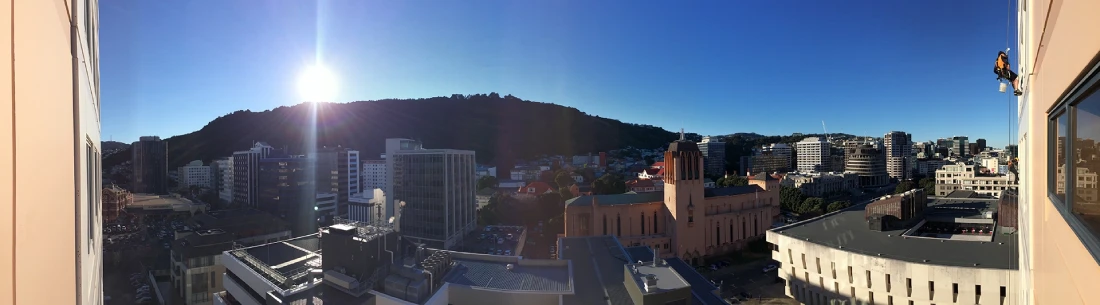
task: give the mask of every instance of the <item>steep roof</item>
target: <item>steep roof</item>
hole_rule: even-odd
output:
[[[630,192],[630,193],[607,195],[586,195],[577,197],[566,201],[566,206],[592,206],[593,200],[600,205],[610,205],[633,204],[659,202],[663,202],[663,191],[659,192],[637,193]]]
[[[699,151],[697,144],[693,142],[682,140],[672,142],[669,146],[668,151]]]
[[[749,178],[749,180],[773,181],[779,180],[773,176],[765,172],[761,172]]]

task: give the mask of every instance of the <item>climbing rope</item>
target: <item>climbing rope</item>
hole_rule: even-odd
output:
[[[1006,11],[1006,37],[1005,41],[1006,49],[1005,53],[1008,54],[1011,49],[1010,47],[1011,27],[1012,0],[1007,0],[1008,3]],[[1015,142],[1013,133],[1012,122],[1012,110],[1015,103],[1012,103],[1012,100],[1016,95],[1008,95],[1009,109],[1008,114],[1009,118],[1008,123],[1008,133],[1009,139],[1008,143],[1011,145]],[[1022,88],[1014,88],[1014,90],[1022,90]],[[1017,70],[1020,70],[1019,65],[1019,61]],[[1011,80],[1007,80],[1011,85]],[[1023,83],[1018,81],[1018,84]]]

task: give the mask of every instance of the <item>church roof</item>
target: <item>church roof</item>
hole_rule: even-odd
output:
[[[774,181],[779,180],[773,176],[766,173],[766,172],[762,172],[752,177],[750,177],[750,180]]]
[[[697,144],[689,141],[679,140],[680,141],[675,141],[670,144],[668,151],[699,151]]]

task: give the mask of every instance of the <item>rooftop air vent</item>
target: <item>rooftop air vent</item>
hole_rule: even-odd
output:
[[[506,269],[510,271],[514,270],[515,267],[514,264],[509,263],[509,264],[506,265]]]

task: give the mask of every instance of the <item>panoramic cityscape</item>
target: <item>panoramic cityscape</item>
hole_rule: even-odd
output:
[[[8,0],[5,69],[9,71],[0,157],[0,304],[323,305],[648,304],[1100,304],[1100,229],[1100,18],[1100,2],[1090,0],[818,4],[796,11],[775,3],[698,4],[698,8],[644,3],[485,3],[350,1],[152,3],[139,1]],[[927,60],[944,68],[934,76],[905,74],[878,68],[897,61]],[[893,82],[920,82],[920,88],[903,94]],[[728,33],[743,23],[760,24],[766,29]],[[806,82],[807,70],[837,70]],[[774,24],[777,17],[799,25]]]

